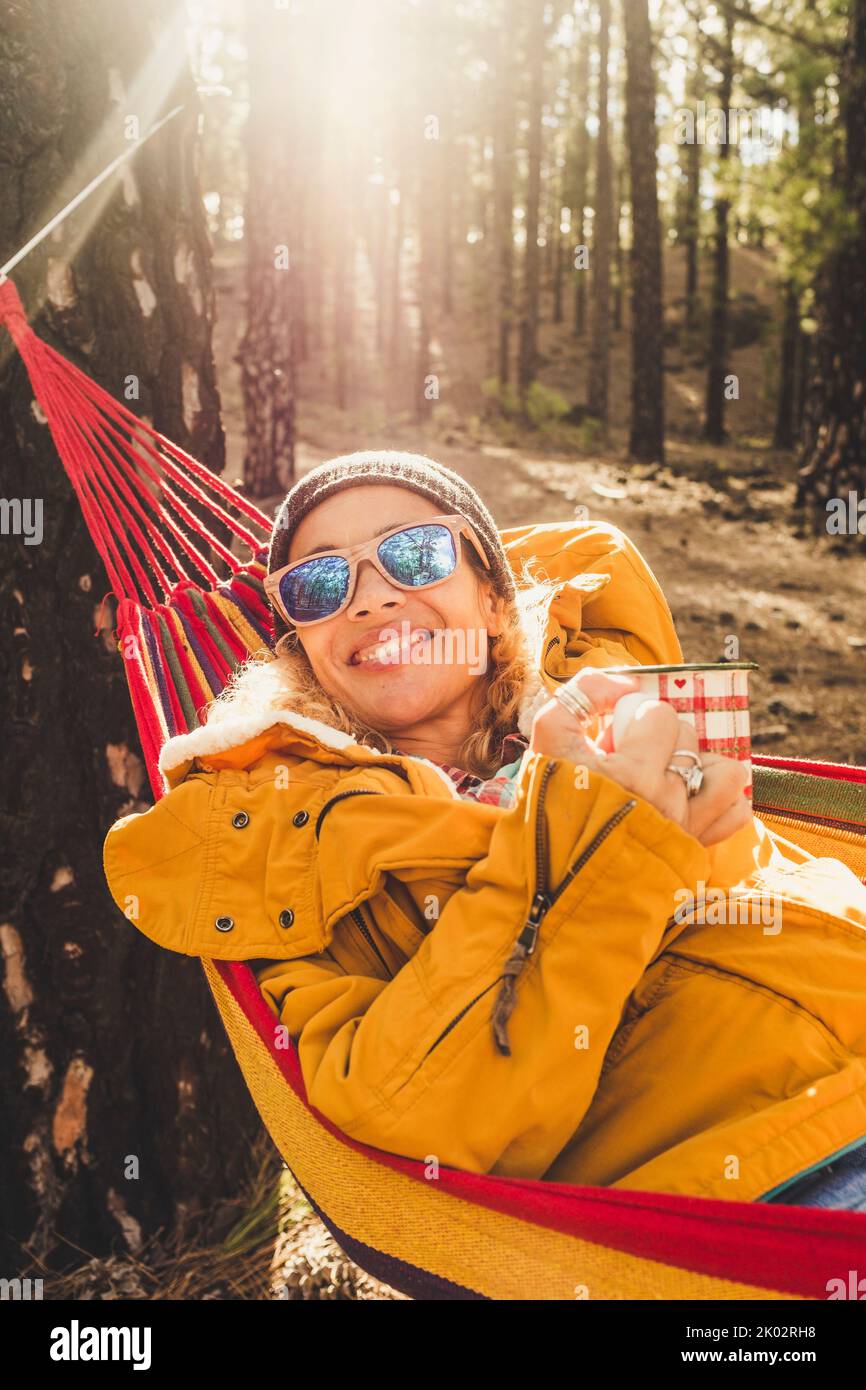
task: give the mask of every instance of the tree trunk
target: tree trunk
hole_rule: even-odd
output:
[[[540,242],[540,293],[542,297],[552,287],[553,275],[553,225],[554,221],[553,208],[556,196],[556,171],[554,158],[541,181]]]
[[[610,0],[598,0],[599,24],[598,133],[596,143],[596,171],[592,251],[591,350],[589,361],[587,406],[589,414],[607,426],[608,414],[611,239],[612,227],[612,184],[609,142],[608,77],[610,14]]]
[[[790,449],[794,446],[795,430],[796,362],[800,332],[799,315],[799,297],[793,280],[786,283],[784,296],[777,409],[773,444],[778,449]]]
[[[247,189],[244,226],[247,302],[246,330],[238,351],[243,392],[246,450],[243,474],[249,495],[262,499],[287,489],[294,479],[295,356],[293,340],[299,243],[296,213],[300,184],[296,171],[301,128],[297,95],[303,65],[297,60],[298,32],[287,9],[276,9],[271,0],[249,0],[246,13],[250,103],[246,134]]]
[[[352,402],[354,381],[352,345],[354,312],[353,289],[354,284],[353,261],[355,253],[354,222],[350,191],[352,164],[346,132],[335,130],[333,195],[327,206],[332,218],[330,244],[333,252],[332,271],[332,346],[334,365],[334,400],[338,409],[347,410]]]
[[[0,1140],[0,1226],[5,1234],[3,1273],[22,1271],[22,1251],[42,1264],[35,1272],[68,1268],[90,1255],[136,1251],[159,1227],[219,1231],[219,1203],[236,1191],[258,1123],[198,961],[156,948],[119,913],[108,894],[102,867],[103,840],[115,818],[148,806],[150,793],[110,613],[99,615],[108,580],[11,341],[0,327],[0,487],[8,499],[24,490],[44,503],[44,536],[37,546],[10,535],[0,548],[0,582],[7,610],[0,637],[3,684],[4,775],[0,821],[5,851],[0,881],[0,934],[6,965],[0,1056],[5,1090]],[[196,95],[185,62],[184,12],[166,0],[125,8],[110,0],[64,5],[61,23],[53,0],[32,0],[28,7],[6,7],[0,27],[0,143],[7,163],[0,212],[0,264],[124,148],[131,120],[143,135],[157,118],[181,102],[186,108],[11,274],[34,329],[122,401],[217,472],[225,461],[211,343],[213,304],[206,225],[197,182]],[[160,73],[159,104],[135,84],[142,69]]]
[[[656,174],[657,168],[653,47],[647,0],[623,0],[627,73],[627,131],[632,199],[631,314],[632,348],[632,409],[629,452],[639,460],[664,461],[664,412],[662,262]]]
[[[575,177],[575,203],[572,210],[573,256],[585,245],[585,210],[588,200],[589,139],[587,126],[588,104],[590,36],[587,27],[577,35],[578,48],[575,84],[576,104]],[[583,336],[586,324],[586,270],[580,262],[575,264],[574,275],[574,331],[576,336]]]
[[[701,145],[696,138],[685,144],[685,197],[683,211],[681,239],[686,255],[685,313],[685,327],[688,334],[693,334],[697,325],[699,280],[700,190]],[[687,102],[693,111],[698,100],[701,88],[700,67],[700,50],[696,40],[696,51],[687,86]]]
[[[323,173],[326,161],[325,140],[327,127],[325,87],[321,80],[326,40],[326,25],[321,23],[312,27],[308,52],[309,76],[305,92],[304,131],[302,166],[305,185],[303,192],[305,210],[302,251],[302,302],[304,310],[304,352],[308,343],[310,352],[320,356],[326,349],[326,269],[327,225],[330,213],[326,200]],[[302,359],[298,352],[298,342],[296,337],[296,367]]]
[[[517,30],[518,14],[515,0],[506,0],[503,27],[497,30],[495,37],[496,49],[493,64],[493,78],[495,95],[493,161],[496,275],[496,293],[494,302],[498,311],[497,356],[496,373],[500,389],[510,380],[511,339],[514,325],[514,243],[513,222],[517,85],[514,36]]]
[[[700,162],[700,146],[695,140],[687,148],[687,189],[684,236],[686,256],[685,313],[685,325],[688,332],[693,333],[697,325],[699,284]]]
[[[816,522],[820,530],[826,526],[826,502],[832,498],[846,498],[850,490],[866,496],[866,0],[852,0],[839,88],[845,138],[844,163],[837,177],[851,220],[850,228],[827,257],[816,286],[816,331],[812,338],[804,417],[804,440],[797,498],[799,505],[809,499],[821,506]]]
[[[526,414],[528,393],[537,373],[537,336],[539,316],[539,284],[540,258],[538,240],[543,139],[543,95],[545,43],[545,9],[540,0],[525,0],[527,64],[530,80],[528,108],[528,170],[525,227],[524,280],[519,342],[518,385],[522,409]]]
[[[812,347],[812,337],[801,330],[798,336],[798,347],[796,365],[795,405],[794,409],[795,433],[798,438],[802,435],[804,428],[808,387],[811,371]]]
[[[716,176],[717,189],[714,206],[713,278],[710,295],[710,310],[704,438],[719,445],[726,437],[724,418],[725,414],[728,337],[729,262],[728,227],[730,204],[727,185],[731,146],[729,122],[734,68],[733,42],[735,21],[731,13],[726,11],[724,50],[721,61],[722,78],[718,98],[719,105],[724,115],[724,141],[720,144]]]
[[[437,303],[436,191],[440,180],[442,149],[439,139],[424,139],[422,134],[418,156],[418,172],[416,201],[419,251],[417,289],[418,295],[419,324],[416,349],[415,418],[420,424],[431,415],[436,395],[427,388],[435,385],[432,379],[435,374],[432,353],[432,341],[436,335]]]
[[[393,129],[394,151],[394,186],[397,196],[392,205],[388,262],[388,321],[385,358],[391,381],[396,381],[403,356],[404,344],[403,281],[402,270],[406,188],[408,164],[407,138],[405,128],[398,125]],[[398,408],[395,401],[392,408]]]
[[[324,111],[325,92],[319,78],[322,51],[325,40],[325,25],[311,23],[302,29],[297,15],[293,17],[296,50],[303,49],[304,61],[293,60],[292,79],[297,88],[294,104],[295,121],[300,123],[304,139],[293,138],[292,170],[296,211],[294,270],[289,272],[293,283],[292,318],[293,363],[296,377],[301,364],[322,347],[320,320],[324,284],[322,262],[320,253],[322,208],[321,172],[323,159]]]
[[[458,148],[453,136],[453,124],[450,124],[442,160],[441,173],[442,177],[439,238],[441,251],[440,313],[444,318],[452,319],[454,314],[454,191],[455,175],[458,159]],[[454,115],[450,101],[446,109],[450,123]]]
[[[561,324],[563,320],[563,272],[565,247],[562,229],[563,191],[567,172],[563,168],[562,174],[555,170],[553,177],[556,189],[554,212],[552,223],[553,250],[552,291],[553,306],[552,319],[554,323]]]
[[[382,181],[372,183],[369,188],[370,204],[367,243],[367,254],[374,290],[374,344],[376,353],[381,361],[385,345],[386,305],[386,264],[388,209],[388,182],[384,175],[384,171],[380,169],[378,175]]]
[[[622,212],[625,199],[625,152],[621,152],[616,164],[614,208],[614,255],[615,275],[613,295],[613,327],[616,332],[622,331],[624,290],[625,284],[625,263],[622,233]]]
[[[417,262],[418,329],[415,362],[414,418],[421,424],[429,418],[440,395],[440,359],[436,356],[440,324],[443,251],[439,211],[443,184],[443,165],[452,117],[449,107],[447,72],[447,30],[432,13],[419,12],[410,78],[416,104],[412,124],[414,135],[413,163],[414,175],[414,198],[419,252]]]

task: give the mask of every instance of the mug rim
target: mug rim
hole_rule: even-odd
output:
[[[690,663],[646,666],[640,665],[636,666],[624,665],[605,668],[610,674],[657,674],[690,671],[718,671],[751,670],[760,669],[757,662],[719,662],[717,663]]]

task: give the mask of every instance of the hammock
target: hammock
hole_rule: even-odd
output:
[[[348,1256],[375,1277],[417,1299],[827,1299],[827,1280],[866,1265],[866,1216],[851,1213],[492,1177],[442,1167],[435,1182],[425,1176],[425,1166],[354,1141],[308,1104],[297,1053],[275,1048],[272,1016],[247,964],[201,961],[239,1065],[266,1128],[309,1202]],[[238,662],[274,638],[262,584],[272,523],[258,508],[122,405],[31,331],[13,282],[0,283],[0,315],[23,360],[117,600],[116,629],[153,794],[164,793],[156,761],[165,738],[194,728]],[[753,801],[767,823],[811,852],[842,858],[861,878],[866,876],[866,768],[755,756]]]

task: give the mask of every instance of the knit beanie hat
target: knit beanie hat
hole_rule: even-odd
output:
[[[492,516],[476,491],[461,476],[424,455],[394,450],[369,450],[336,457],[314,468],[290,489],[275,518],[268,559],[268,573],[274,572],[287,564],[292,535],[306,514],[332,494],[355,486],[388,484],[404,487],[440,506],[442,515],[459,513],[473,525],[490,565],[489,578],[496,591],[507,599],[515,596],[514,578]],[[275,638],[280,639],[289,629],[273,604]]]

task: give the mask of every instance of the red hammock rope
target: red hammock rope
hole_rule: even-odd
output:
[[[94,541],[111,580],[114,594],[154,606],[169,599],[174,583],[192,578],[182,558],[185,554],[210,589],[220,580],[203,550],[197,548],[177,523],[181,521],[236,574],[243,564],[180,497],[178,488],[195,500],[256,554],[269,539],[273,523],[253,504],[116,399],[35,334],[27,321],[15,284],[8,279],[0,285],[0,321],[5,324],[27,368],[33,390],[56,443],[59,456],[77,494]],[[234,508],[259,528],[259,536],[221,504]],[[159,557],[176,573],[172,580]],[[150,568],[150,574],[143,568],[139,555]]]
[[[14,282],[0,282],[0,315],[27,369],[34,394],[44,416],[117,600],[116,631],[154,795],[164,790],[157,757],[165,738],[196,726],[237,665],[256,647],[273,641],[272,617],[261,584],[273,524],[261,510],[110,394],[32,331]],[[243,560],[210,527],[220,525],[249,557]],[[214,565],[223,565],[227,578],[222,580]]]

